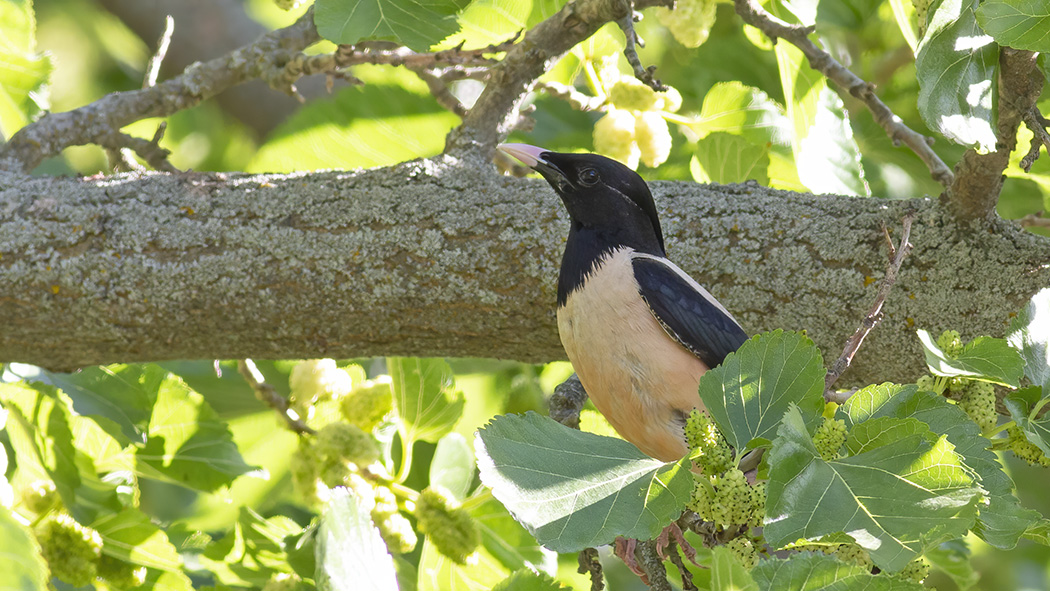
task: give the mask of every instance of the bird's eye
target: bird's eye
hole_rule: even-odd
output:
[[[588,168],[581,171],[579,175],[579,180],[582,185],[587,186],[591,186],[597,183],[599,179],[599,173],[594,169]]]

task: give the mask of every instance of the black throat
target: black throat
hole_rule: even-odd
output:
[[[587,276],[594,272],[598,263],[602,257],[618,249],[627,248],[639,252],[664,257],[665,253],[662,246],[654,235],[650,240],[636,236],[629,236],[630,232],[620,231],[604,231],[598,228],[585,226],[573,221],[567,239],[559,276],[557,298],[558,308],[566,304],[568,296],[583,285]]]

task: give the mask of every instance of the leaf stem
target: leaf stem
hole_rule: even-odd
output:
[[[984,434],[984,436],[990,439],[1001,433],[1011,427],[1016,426],[1016,422],[1011,420],[999,426]]]
[[[401,460],[397,473],[394,479],[394,483],[399,484],[403,483],[407,478],[411,469],[412,459],[412,450],[413,446],[411,440],[410,442],[403,430],[399,430],[398,434],[402,453]]]

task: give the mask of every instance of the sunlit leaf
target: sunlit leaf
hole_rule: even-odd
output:
[[[492,591],[568,591],[569,588],[562,585],[558,582],[548,575],[535,573],[527,569],[523,569],[515,572],[492,588]]]
[[[930,20],[928,28],[920,43],[916,57],[917,76],[920,88],[918,99],[919,111],[926,125],[954,142],[966,146],[973,146],[986,151],[994,149],[996,140],[993,124],[993,107],[994,77],[997,66],[998,48],[993,39],[978,27],[975,12],[978,0],[942,0]]]
[[[32,0],[0,0],[0,141],[10,137],[29,121],[31,117],[47,106],[46,95],[47,83],[54,66],[48,56],[36,53],[35,24]]]
[[[528,20],[533,9],[533,2],[529,0],[473,0],[458,16],[459,30],[439,44],[441,48],[457,47],[461,42],[466,49],[482,47],[507,41],[514,37],[517,33],[526,29]]]
[[[987,337],[978,337],[966,344],[957,356],[950,358],[941,350],[928,332],[919,328],[916,333],[923,347],[927,365],[931,372],[936,375],[948,377],[962,377],[1001,384],[1017,388],[1024,371],[1024,360],[1017,350],[1011,347],[1006,340]]]
[[[176,571],[181,567],[182,562],[177,550],[163,531],[150,521],[149,517],[138,509],[126,508],[120,512],[103,514],[89,526],[98,531],[104,542],[103,551],[111,556],[130,563],[168,571]]]
[[[617,536],[650,539],[680,514],[692,492],[693,484],[687,459],[667,465],[651,458],[626,441],[582,432],[563,426],[550,419],[531,413],[499,416],[478,432],[476,449],[482,480],[518,521],[546,547],[557,552],[570,552],[609,543]]]
[[[458,502],[462,502],[468,495],[474,478],[475,468],[475,462],[472,448],[463,436],[457,433],[449,433],[438,441],[430,467],[430,474],[429,478],[430,486],[439,486],[450,492]]]
[[[372,523],[368,510],[346,488],[336,488],[325,507],[317,547],[317,559],[318,571],[316,577],[318,589],[322,591],[398,591],[393,560],[378,531]]]
[[[1050,6],[1043,0],[985,0],[979,7],[976,13],[978,22],[984,31],[991,35],[999,44],[1016,49],[1043,52],[1050,52]]]
[[[541,546],[531,534],[515,520],[507,510],[488,490],[477,493],[463,503],[463,507],[468,511],[478,525],[482,538],[482,547],[479,553],[490,555],[508,570],[512,571],[524,568],[553,575],[557,569],[557,555]]]
[[[778,330],[760,334],[746,341],[737,351],[728,355],[721,365],[705,373],[700,380],[699,393],[708,411],[730,445],[741,451],[755,439],[768,440],[772,439],[785,412],[791,405],[798,405],[807,422],[813,422],[821,414],[824,404],[823,395],[825,371],[822,358],[812,341],[799,333]]]
[[[0,507],[0,561],[4,566],[0,571],[0,589],[14,591],[47,591],[50,577],[46,564],[41,556],[37,541],[28,528],[20,522],[8,508]]]
[[[925,549],[965,534],[973,525],[976,515],[976,505],[984,492],[976,485],[976,475],[965,466],[949,440],[930,431],[905,437],[857,455],[831,461],[822,460],[796,407],[786,413],[771,450],[769,461],[770,469],[765,534],[768,541],[778,547],[802,538],[813,539],[844,531],[869,553],[875,565],[890,572],[899,571]]]
[[[469,4],[469,0],[316,0],[314,18],[319,34],[336,44],[354,44],[364,40],[384,40],[398,42],[416,51],[425,51],[454,32],[458,27],[455,15]]]
[[[712,133],[724,132],[743,136],[755,144],[764,145],[770,142],[780,145],[789,145],[792,133],[791,123],[783,113],[783,108],[774,101],[763,91],[736,81],[716,83],[705,95],[700,114],[683,124],[701,139]]]
[[[705,183],[738,183],[753,179],[761,184],[768,184],[769,150],[768,145],[755,145],[743,137],[722,132],[710,134],[697,142],[696,150],[690,162],[690,170],[695,181]]]
[[[90,366],[69,374],[45,372],[47,381],[60,388],[72,400],[74,409],[78,414],[109,419],[119,426],[120,431],[109,433],[123,443],[133,442],[142,443],[156,398],[158,389],[168,375],[165,370],[155,364],[115,364],[107,366]]]
[[[1011,346],[1020,351],[1025,363],[1024,374],[1033,384],[1043,387],[1043,396],[1050,396],[1050,287],[1040,291],[1032,297],[1025,307],[1011,323],[1011,328],[1007,340]]]
[[[402,425],[403,435],[410,441],[421,440],[435,442],[451,431],[456,422],[462,414],[464,405],[463,395],[456,388],[452,372],[447,363],[441,359],[401,358],[387,358],[387,368],[390,373],[396,409]]]
[[[760,561],[751,574],[762,591],[790,590],[795,591],[841,591],[847,590],[884,591],[922,591],[926,588],[920,583],[871,574],[870,567],[840,562],[831,556],[820,553],[803,553],[784,559],[773,559]]]
[[[747,569],[743,567],[728,548],[720,545],[712,549],[710,570],[711,578],[711,589],[739,591],[759,591],[759,586]]]

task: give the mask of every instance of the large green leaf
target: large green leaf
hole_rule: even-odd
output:
[[[507,41],[521,31],[529,28],[528,24],[533,8],[533,0],[460,0],[465,4],[470,4],[458,15],[459,30],[439,44],[441,48],[457,47],[461,42],[465,48],[478,48]]]
[[[932,568],[947,574],[961,591],[968,591],[977,584],[979,578],[970,557],[970,552],[964,540],[954,540],[943,544],[924,553],[924,559],[929,562]]]
[[[89,526],[98,531],[104,542],[103,550],[106,554],[130,563],[168,571],[176,571],[180,569],[182,562],[177,550],[162,530],[152,523],[147,515],[134,508],[127,508],[120,512],[103,514]]]
[[[626,441],[587,433],[569,428],[531,412],[521,415],[500,415],[478,432],[476,450],[482,480],[518,521],[546,547],[557,552],[570,552],[610,543],[618,536],[649,539],[680,514],[692,492],[693,484],[688,458],[669,465],[652,459]]]
[[[475,462],[472,448],[463,436],[454,432],[446,435],[438,441],[430,466],[429,479],[430,486],[437,486],[449,491],[457,502],[462,502],[468,495],[474,480],[475,468]]]
[[[411,441],[421,440],[435,443],[450,431],[462,414],[464,406],[463,394],[456,389],[452,371],[447,362],[442,359],[398,358],[387,358],[387,367],[391,376],[395,405],[401,422],[402,436]]]
[[[1045,454],[1050,455],[1050,413],[1038,418],[1038,413],[1032,411],[1038,407],[1045,407],[1045,403],[1042,388],[1032,387],[1019,390],[1012,393],[1004,399],[1004,403],[1013,419],[1029,441],[1038,446]]]
[[[685,124],[700,140],[713,133],[722,132],[743,136],[753,144],[762,145],[769,143],[786,146],[790,144],[792,133],[791,123],[784,114],[782,108],[763,91],[736,81],[716,83],[705,95],[700,114]]]
[[[753,179],[761,184],[768,184],[769,148],[767,144],[759,145],[753,144],[744,137],[717,131],[698,141],[694,155],[690,163],[690,170],[695,181],[703,183],[738,183]]]
[[[927,365],[931,372],[936,375],[948,377],[964,377],[1001,384],[1015,388],[1019,387],[1025,364],[1021,354],[1005,340],[988,337],[978,337],[966,344],[957,356],[950,358],[941,350],[928,332],[919,328],[916,333],[923,347]]]
[[[752,577],[748,569],[744,568],[727,547],[723,546],[716,546],[712,550],[710,570],[712,590],[753,591],[759,591],[758,584]]]
[[[325,507],[317,545],[317,573],[315,577],[319,591],[397,591],[398,587],[396,579],[394,563],[378,531],[372,523],[368,510],[346,488],[336,488]]]
[[[1011,323],[1011,329],[1006,341],[1021,353],[1025,363],[1024,372],[1026,377],[1035,385],[1042,387],[1044,396],[1050,396],[1050,288],[1046,288],[1034,295],[1024,308]]]
[[[169,373],[155,364],[115,364],[107,366],[92,366],[68,374],[45,372],[47,381],[60,388],[72,401],[74,410],[81,415],[106,418],[116,424],[121,430],[109,433],[123,444],[143,441],[160,385]]]
[[[416,51],[425,51],[457,30],[458,24],[455,15],[469,4],[469,0],[316,0],[314,18],[319,34],[336,44],[354,44],[364,40],[386,40],[400,43]]]
[[[300,109],[279,127],[259,150],[247,167],[248,172],[286,172],[332,168],[346,169],[385,166],[417,158],[438,155],[443,149],[445,136],[459,121],[459,117],[441,108],[431,96],[409,91],[387,82],[341,89],[332,97],[314,101]]]
[[[157,398],[149,421],[146,444],[136,451],[137,460],[172,480],[190,488],[210,492],[229,484],[237,477],[254,469],[244,462],[225,422],[221,421],[199,393],[192,390],[177,376],[167,374],[157,389]]]
[[[792,146],[799,178],[812,192],[870,196],[871,192],[866,180],[860,156],[847,113],[841,100],[828,86],[825,76],[810,68],[801,51],[789,44],[776,44],[775,49],[786,102],[787,114],[794,127]]]
[[[898,385],[886,383],[867,387],[855,393],[838,411],[836,416],[844,420],[851,429],[882,417],[892,417],[903,420],[917,420],[927,425],[934,433],[946,436],[966,465],[978,474],[981,486],[988,492],[989,503],[979,507],[979,519],[974,531],[985,541],[1000,548],[1007,549],[1014,547],[1020,537],[1039,517],[1038,512],[1022,508],[1013,493],[1013,482],[1003,469],[995,453],[990,450],[991,442],[981,435],[980,429],[958,406],[931,392],[920,392],[915,385]]]
[[[975,12],[979,0],[943,0],[930,19],[928,28],[919,45],[916,57],[917,76],[920,88],[918,104],[920,114],[929,128],[937,131],[952,141],[965,146],[973,146],[983,150],[994,150],[996,140],[993,124],[993,106],[994,80],[998,57],[998,48],[992,38],[984,33],[978,25]]]
[[[777,591],[781,590],[802,591],[847,591],[852,590],[877,591],[922,591],[926,588],[922,584],[885,576],[873,575],[868,567],[841,562],[830,556],[820,553],[802,553],[785,559],[762,560],[751,572],[761,591]]]
[[[0,589],[7,591],[45,591],[49,589],[48,582],[50,576],[36,540],[27,527],[22,524],[8,508],[0,507],[0,561],[4,566],[0,571]]]
[[[46,92],[46,87],[53,65],[47,56],[36,53],[35,24],[32,0],[0,0],[0,141],[8,138],[29,121],[30,117],[42,109],[35,96]],[[46,105],[46,99],[40,103]]]
[[[816,539],[829,534],[845,532],[869,553],[875,565],[890,572],[899,571],[924,550],[946,540],[961,537],[973,526],[978,502],[984,493],[977,485],[975,473],[965,466],[948,439],[926,430],[840,460],[824,461],[815,447],[800,412],[794,407],[786,413],[769,457],[770,472],[765,533],[767,539],[773,546],[781,546],[799,539]]]
[[[735,352],[728,355],[721,365],[705,373],[699,382],[699,395],[720,430],[734,448],[741,451],[754,440],[767,441],[773,437],[784,413],[792,405],[798,405],[807,423],[812,423],[819,417],[824,405],[823,395],[825,371],[820,353],[810,339],[798,333],[778,330],[753,336]]]
[[[985,0],[976,11],[977,20],[983,30],[993,37],[998,44],[1016,49],[1043,52],[1050,52],[1050,7],[1045,0]]]

